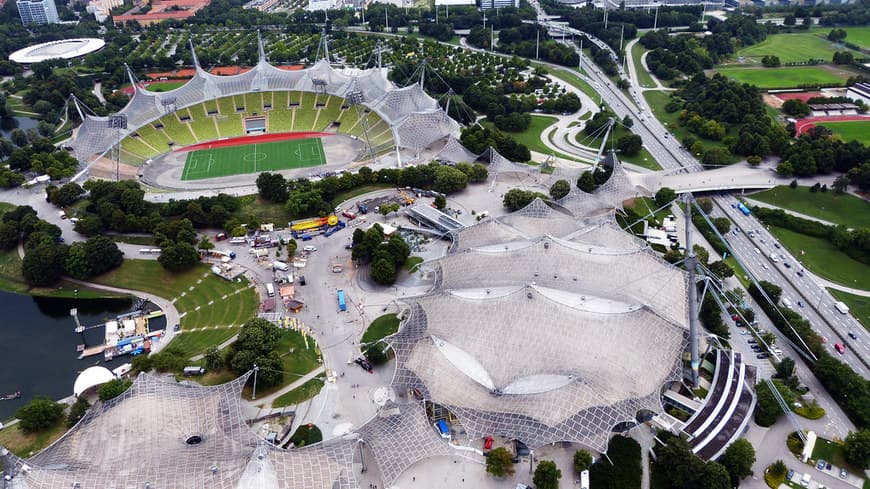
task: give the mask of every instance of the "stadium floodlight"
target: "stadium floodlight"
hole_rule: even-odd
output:
[[[128,129],[128,119],[126,114],[113,114],[108,116],[108,123],[110,128],[114,130],[115,134],[114,133],[115,148],[113,152],[113,158],[115,170],[115,180],[120,181],[119,169],[121,148],[121,131]]]
[[[110,128],[118,130],[123,129],[127,129],[128,125],[128,120],[126,114],[113,114],[108,117],[109,125]]]

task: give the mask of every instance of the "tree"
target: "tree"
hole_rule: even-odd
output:
[[[223,357],[219,349],[215,346],[210,346],[206,351],[204,356],[205,362],[205,368],[210,371],[220,370],[224,365]]]
[[[577,181],[577,187],[581,190],[587,193],[593,192],[597,186],[593,174],[589,171],[585,171],[580,176]]]
[[[446,165],[440,165],[435,173],[435,182],[433,187],[436,191],[447,194],[456,192],[465,188],[468,181],[468,176],[460,170]]]
[[[789,99],[783,103],[782,108],[783,112],[789,115],[799,118],[805,117],[811,113],[811,109],[808,104],[799,99]]]
[[[700,478],[692,488],[703,489],[730,489],[733,487],[730,482],[730,476],[728,471],[722,464],[711,461],[704,465],[702,473]]]
[[[704,197],[699,199],[698,197],[697,202],[701,208],[706,214],[710,214],[713,209],[713,201],[709,198]]]
[[[560,199],[565,196],[570,192],[570,184],[567,180],[561,179],[557,181],[550,187],[549,192],[550,196],[555,200]]]
[[[496,477],[504,477],[514,473],[512,455],[503,447],[498,447],[498,448],[491,450],[486,458],[486,472],[491,474]]]
[[[503,200],[503,205],[511,212],[518,210],[528,205],[536,198],[545,198],[546,196],[536,192],[524,190],[518,188],[514,188],[505,193]]]
[[[189,270],[199,262],[200,258],[198,251],[191,245],[187,243],[175,243],[163,248],[157,261],[167,270],[173,272],[179,272]]]
[[[34,247],[27,250],[24,257],[22,265],[22,273],[28,284],[43,286],[50,285],[59,280],[64,271],[64,267],[67,251],[67,247],[58,243],[44,242],[38,244]]]
[[[80,419],[83,418],[90,406],[90,405],[86,399],[80,396],[76,400],[70,408],[70,412],[67,418],[67,427],[71,428],[77,424]]]
[[[37,396],[30,402],[16,411],[15,415],[19,420],[19,424],[25,432],[34,432],[46,429],[55,426],[62,417],[64,412],[64,405],[53,401],[45,397]]]
[[[740,438],[728,447],[718,461],[727,471],[730,477],[730,487],[737,487],[742,479],[752,475],[752,466],[756,460],[755,450],[751,444],[745,438]]]
[[[388,285],[394,283],[396,278],[396,267],[390,260],[384,259],[380,259],[372,263],[371,268],[371,276],[372,280],[379,284]]]
[[[772,475],[781,477],[787,475],[788,468],[784,461],[778,458],[770,467],[770,471]]]
[[[589,469],[593,462],[593,459],[591,455],[588,451],[582,449],[575,452],[573,459],[574,468],[575,472],[579,473],[585,470]]]
[[[263,199],[277,203],[283,203],[287,201],[289,195],[287,182],[283,175],[275,173],[264,172],[257,177],[256,182],[259,194]]]
[[[717,230],[721,234],[725,234],[730,231],[731,223],[730,219],[723,217],[715,217],[712,221]]]
[[[626,128],[630,128],[634,125],[634,120],[629,116],[631,115],[627,115],[623,118],[622,123],[622,125]]]
[[[116,378],[100,386],[99,391],[99,399],[104,402],[116,398],[122,394],[132,385],[132,381],[128,379],[124,379]]]
[[[642,138],[638,135],[630,134],[620,137],[616,144],[617,149],[626,155],[633,156],[638,154],[642,148]]]
[[[861,429],[857,431],[849,433],[844,441],[844,450],[847,460],[853,464],[864,469],[870,468],[870,430]]]
[[[654,196],[656,203],[659,207],[663,207],[673,201],[677,198],[677,194],[674,190],[667,187],[662,187]]]
[[[794,360],[789,357],[785,357],[783,360],[776,364],[775,369],[777,373],[777,377],[781,379],[785,379],[789,378],[794,375],[795,365]]]
[[[833,181],[832,187],[837,194],[842,194],[846,192],[849,182],[848,176],[844,175],[840,175]]]
[[[447,204],[446,199],[444,196],[439,194],[434,199],[434,204],[436,208],[440,210],[445,208]]]
[[[534,472],[533,481],[534,485],[539,489],[558,489],[561,472],[553,461],[545,460],[539,462]]]
[[[207,251],[215,248],[215,244],[211,242],[207,236],[203,235],[197,246],[197,249]]]
[[[49,199],[51,203],[59,207],[66,207],[76,202],[86,191],[81,186],[76,183],[67,183],[49,194]]]
[[[750,166],[755,167],[759,166],[762,162],[762,158],[761,157],[756,155],[752,155],[752,156],[747,157],[747,162]]]

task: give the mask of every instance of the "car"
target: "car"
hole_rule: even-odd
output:
[[[853,339],[857,339],[857,335],[852,331],[848,331],[848,336]]]
[[[829,341],[828,340],[825,336],[821,336],[821,340],[823,344],[825,344]]]
[[[765,242],[764,238],[760,238],[760,242],[762,243],[766,243]]]
[[[834,346],[835,350],[840,354],[843,355],[845,351],[845,345],[841,343],[836,343]]]
[[[791,268],[791,264],[787,262],[783,262],[783,265],[787,268]]]
[[[798,300],[797,302],[798,306],[802,308],[804,307],[804,303],[802,301]]]
[[[373,368],[369,362],[363,357],[358,357],[354,362],[361,367],[361,368],[370,373],[373,373]]]
[[[303,251],[308,252],[316,252],[317,250],[317,248],[315,246],[311,245],[305,245],[307,246],[303,247]]]
[[[484,439],[484,444],[483,446],[484,450],[488,450],[492,449],[493,443],[493,437],[488,435]]]
[[[736,208],[736,204],[732,203],[731,206],[732,208]]]
[[[793,469],[789,469],[788,474],[787,472],[786,480],[791,480],[791,479],[794,475],[795,471]]]
[[[765,359],[769,358],[770,355],[767,353],[758,353],[756,356],[757,359]]]
[[[826,461],[822,459],[821,459],[817,461],[816,468],[820,470],[824,470],[826,463]]]
[[[735,321],[735,322],[739,320],[739,316],[735,314],[734,313],[731,317],[731,319]]]
[[[848,475],[848,473],[846,469],[844,468],[840,468],[839,477],[842,479],[846,479]]]
[[[180,324],[176,323],[174,327],[174,331],[179,331],[180,327]]]
[[[778,242],[774,242],[774,246],[778,249],[782,247],[781,246]]]
[[[832,468],[832,464],[828,462],[827,464],[826,462],[825,470],[831,470]]]
[[[803,271],[798,271],[796,272],[797,276],[801,277],[805,276],[804,275]]]
[[[757,344],[757,341],[753,338],[751,338],[747,340],[748,345],[749,344]]]
[[[757,248],[754,248],[754,252],[758,254],[760,254],[761,253],[759,249],[760,248],[755,247]]]
[[[752,351],[756,353],[761,353],[763,350],[760,346],[756,345],[752,345]]]
[[[768,270],[769,268],[769,266],[765,263],[762,264],[763,269]]]

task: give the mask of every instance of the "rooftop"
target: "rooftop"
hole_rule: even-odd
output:
[[[8,56],[11,61],[23,64],[30,64],[52,59],[71,59],[89,54],[103,48],[105,44],[104,40],[93,38],[78,38],[74,39],[70,39],[47,42],[24,48],[16,51]]]

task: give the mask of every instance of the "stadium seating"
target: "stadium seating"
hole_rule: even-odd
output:
[[[159,119],[136,129],[139,138],[129,137],[122,140],[122,157],[125,163],[137,165],[172,149],[168,142],[174,142],[176,147],[222,138],[243,136],[245,132],[243,118],[256,112],[267,117],[267,131],[273,133],[297,131],[326,130],[335,121],[340,122],[338,133],[364,138],[364,127],[358,116],[356,108],[341,109],[345,102],[341,97],[305,92],[280,92],[259,92],[221,98],[200,103],[163,116]],[[394,140],[389,124],[371,110],[365,117],[369,130],[368,135],[373,147],[388,145]],[[246,106],[245,113],[237,112],[235,107]],[[264,104],[272,103],[271,110],[264,110]],[[290,102],[299,102],[299,106],[289,108]],[[208,111],[218,110],[217,114],[209,116]],[[181,118],[191,117],[188,121],[182,123]],[[317,102],[325,105],[316,109]]]
[[[181,122],[178,118],[177,112],[172,114],[168,114],[160,119],[160,122],[164,124],[164,130],[169,137],[178,145],[187,145],[195,143],[196,139],[189,126],[186,122]]]
[[[218,138],[218,134],[217,127],[214,120],[215,117],[206,115],[205,109],[202,104],[200,104],[187,108],[191,118],[190,125],[198,142],[214,140]]]

